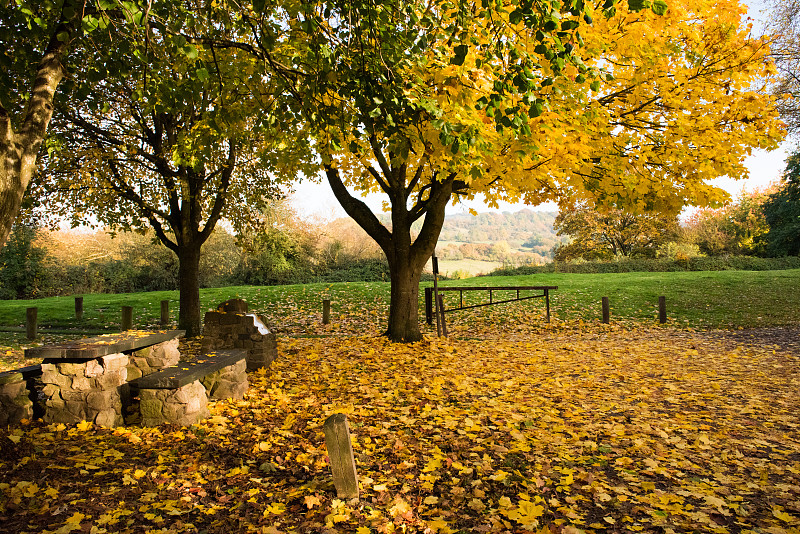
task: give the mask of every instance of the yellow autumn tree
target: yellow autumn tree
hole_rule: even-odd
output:
[[[753,147],[773,148],[783,134],[770,97],[760,94],[758,84],[771,75],[766,42],[753,38],[741,20],[743,10],[736,1],[708,2],[631,0],[590,6],[581,0],[523,3],[381,2],[348,0],[297,5],[286,23],[298,50],[292,67],[280,65],[275,69],[287,80],[312,126],[325,175],[342,207],[377,242],[387,257],[391,273],[391,297],[387,334],[392,340],[411,341],[421,338],[417,317],[419,277],[435,247],[448,201],[483,194],[490,204],[503,200],[537,204],[547,201],[580,202],[674,213],[684,204],[708,205],[724,199],[724,194],[706,183],[711,177],[744,175],[742,160]],[[371,191],[384,193],[392,224],[384,225],[358,197]],[[410,226],[421,220],[421,228],[414,238]]]

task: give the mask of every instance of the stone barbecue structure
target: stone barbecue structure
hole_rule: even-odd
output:
[[[275,358],[277,353],[277,342],[275,334],[268,328],[262,318],[253,313],[247,313],[247,303],[240,299],[234,299],[221,303],[216,311],[210,311],[205,314],[202,345],[203,353],[223,349],[239,348],[247,350],[247,371],[251,372],[263,368],[267,368]]]

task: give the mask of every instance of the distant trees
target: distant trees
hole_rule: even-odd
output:
[[[784,175],[784,180],[780,187],[766,198],[763,205],[763,215],[768,228],[766,233],[763,237],[767,254],[773,256],[800,255],[800,153],[796,152],[789,157]]]
[[[765,236],[770,229],[763,212],[763,206],[773,188],[767,191],[744,192],[733,202],[721,208],[699,210],[687,220],[681,231],[683,241],[697,245],[702,253],[713,256],[724,254],[763,256],[766,252],[766,243]]]
[[[675,234],[678,228],[678,217],[655,213],[633,214],[618,209],[601,212],[587,205],[579,205],[569,209],[562,210],[556,218],[554,225],[558,235],[569,235],[572,239],[568,244],[557,246],[554,256],[556,260],[565,261],[581,257],[586,260],[607,259],[619,256],[629,257],[638,255],[654,257],[657,247]]]

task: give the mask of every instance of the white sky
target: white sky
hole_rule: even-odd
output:
[[[744,161],[749,171],[749,178],[740,181],[722,177],[711,182],[728,191],[734,199],[743,191],[750,191],[764,187],[779,179],[785,165],[785,160],[794,144],[792,141],[785,141],[779,149],[771,152],[757,150]],[[299,214],[305,217],[327,220],[347,216],[336,200],[326,181],[322,180],[318,183],[304,181],[295,185],[295,193],[292,197],[292,203]],[[515,212],[525,208],[537,210],[556,211],[556,205],[546,204],[535,207],[519,204],[501,203],[499,209],[491,209],[479,200],[471,202],[448,206],[447,214],[464,213],[470,208],[479,212],[496,211],[508,211]],[[759,33],[764,14],[763,2],[759,0],[745,0],[742,2],[750,6],[749,15],[753,20],[755,33]],[[366,197],[365,202],[375,211],[380,210],[384,196],[375,194]]]

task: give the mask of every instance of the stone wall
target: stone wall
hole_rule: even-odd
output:
[[[238,348],[247,349],[247,371],[254,371],[260,368],[267,368],[275,358],[277,353],[277,341],[274,333],[270,332],[264,321],[254,314],[209,311],[205,314],[202,347],[203,353],[221,349]]]
[[[109,427],[123,424],[121,394],[121,388],[126,382],[129,357],[121,352],[89,360],[69,360],[57,359],[45,360],[41,367],[45,410],[43,421],[51,423],[76,423],[85,420],[94,422],[100,426]]]
[[[209,399],[218,400],[232,398],[238,400],[242,399],[249,386],[247,375],[247,365],[245,360],[241,360],[234,365],[229,366],[205,376],[201,381],[207,392]]]
[[[139,394],[140,402],[141,424],[146,427],[158,426],[165,423],[186,426],[192,425],[209,416],[207,391],[198,379],[177,389],[140,389]]]
[[[127,380],[131,381],[135,379],[163,369],[177,365],[179,361],[180,355],[178,348],[179,342],[177,338],[169,341],[164,342],[132,352],[129,357]]]
[[[22,372],[16,371],[7,371],[0,374],[0,427],[19,424],[21,420],[25,419],[32,420],[34,415],[33,408],[33,402],[30,397],[30,391],[25,377]]]

